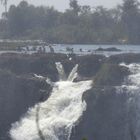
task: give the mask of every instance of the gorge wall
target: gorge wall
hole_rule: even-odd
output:
[[[41,102],[47,99],[50,95],[52,89],[44,80],[36,79],[33,74],[41,75],[45,77],[49,77],[53,82],[58,81],[58,73],[54,62],[61,62],[63,65],[67,76],[73,67],[77,64],[79,64],[78,72],[79,76],[75,81],[77,81],[89,79],[93,80],[93,85],[92,89],[84,93],[83,100],[85,100],[87,104],[87,109],[82,116],[79,121],[73,129],[72,134],[70,140],[82,140],[83,138],[100,140],[121,140],[119,139],[128,140],[136,140],[135,131],[133,125],[132,117],[136,116],[133,108],[136,105],[129,106],[128,103],[129,100],[132,95],[124,90],[120,93],[117,92],[116,87],[120,87],[131,72],[127,67],[122,66],[118,65],[122,62],[124,62],[128,64],[133,63],[140,63],[140,54],[129,54],[112,56],[108,58],[100,55],[82,56],[77,56],[73,55],[71,61],[66,55],[60,54],[37,54],[29,55],[9,54],[5,54],[0,56],[0,113],[0,140],[10,140],[8,133],[12,123],[18,121],[27,111],[29,107],[33,107],[36,103]]]

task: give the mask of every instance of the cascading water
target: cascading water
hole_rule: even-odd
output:
[[[54,85],[54,84],[47,76],[46,81],[49,85],[53,87]]]
[[[134,140],[140,140],[140,64],[131,64],[127,65],[125,64],[121,64],[121,65],[126,67],[129,68],[129,69],[131,73],[127,78],[124,83],[125,84],[120,87],[122,88],[118,88],[118,93],[123,93],[127,92],[130,96],[129,95],[128,107],[130,111],[128,112],[130,113],[129,118],[130,116],[129,121],[129,123],[131,139]]]
[[[64,81],[62,80],[66,80],[66,76],[63,66],[60,62],[56,62],[56,66],[59,76],[59,80]]]
[[[60,82],[56,82],[50,97],[49,96],[48,100],[35,106],[35,107],[30,109],[25,117],[21,119],[21,121],[14,123],[10,131],[11,138],[14,140],[40,140],[42,136],[42,140],[69,140],[72,129],[76,123],[82,115],[86,108],[86,104],[85,101],[82,101],[82,97],[83,93],[91,88],[91,85],[92,81],[83,81],[75,83],[72,81],[76,78],[78,65],[76,65],[70,74],[70,75],[67,81],[62,81],[62,79],[64,79],[65,74],[62,66],[61,63],[56,63],[56,67],[57,67],[60,78]]]
[[[73,69],[68,77],[68,81],[74,81],[75,77],[76,79],[78,74],[77,72],[78,68],[78,64],[76,64],[76,65]]]
[[[140,92],[139,88],[140,90],[140,64],[131,64],[127,65],[122,63],[121,66],[124,66],[128,68],[131,73],[127,78],[124,83],[124,85],[122,85],[122,88],[126,88],[128,92],[136,94],[138,90]]]

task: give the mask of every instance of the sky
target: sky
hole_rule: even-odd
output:
[[[53,6],[57,9],[61,11],[63,11],[69,7],[69,0],[25,0],[32,4],[37,5]],[[121,3],[123,1],[121,0],[78,0],[79,4],[82,5],[90,5],[92,7],[100,5],[102,5],[107,8],[115,7],[116,5]],[[12,3],[13,4],[17,5],[21,0],[7,0],[9,1],[8,3],[9,7]],[[0,15],[4,10],[4,9],[2,5],[0,5]]]

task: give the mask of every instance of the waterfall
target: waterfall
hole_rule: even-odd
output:
[[[60,81],[54,83],[54,86],[51,95],[48,99],[48,100],[42,103],[40,103],[36,105],[32,108],[30,108],[25,117],[21,118],[21,120],[13,124],[11,129],[10,131],[10,135],[13,140],[40,140],[42,136],[43,138],[41,139],[48,140],[69,140],[71,133],[72,129],[75,125],[86,109],[86,105],[85,101],[82,100],[83,93],[91,88],[92,81],[83,81],[74,83],[73,81],[76,76],[78,65],[75,66],[71,72],[67,81],[62,81],[63,78],[64,80],[64,71],[62,66],[61,63],[56,63],[56,66],[58,70],[58,72],[60,76]]]
[[[46,80],[46,81],[49,85],[53,87],[54,85],[54,84],[51,80],[51,79],[47,77]]]
[[[78,68],[78,64],[76,64],[76,65],[71,72],[68,77],[68,81],[74,81],[75,77],[76,79],[78,74],[77,72]]]
[[[131,74],[127,77],[124,83],[121,87],[121,90],[125,92],[124,93],[127,92],[130,96],[129,95],[128,106],[129,110],[132,110],[129,112],[131,117],[129,118],[130,130],[131,139],[138,140],[140,140],[140,64],[136,64],[136,63],[134,64],[125,65],[127,64],[120,64],[123,66],[127,67],[129,70]],[[120,89],[117,91],[120,93]],[[121,92],[122,93],[124,92]]]
[[[59,76],[59,80],[63,80],[61,81],[66,80],[66,76],[63,66],[60,62],[56,62],[56,66]]]
[[[127,78],[124,83],[124,85],[122,85],[122,88],[125,88],[129,91],[127,92],[134,93],[138,93],[135,91],[139,91],[140,85],[140,64],[131,64],[127,65],[125,64],[121,64],[121,66],[124,66],[128,68],[131,73]]]

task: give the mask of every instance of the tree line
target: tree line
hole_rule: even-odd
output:
[[[29,4],[25,1],[21,1],[18,6],[11,5],[9,9],[6,13],[4,12],[2,17],[0,21],[0,38],[21,39],[39,39],[47,41],[49,43],[66,43],[75,44],[73,43],[82,44],[118,44],[122,43],[133,44],[140,44],[140,11],[139,4],[138,0],[123,0],[123,3],[121,5],[117,5],[115,8],[109,9],[105,8],[102,6],[92,7],[88,5],[82,5],[84,6],[79,5],[77,0],[70,0],[69,5],[69,9],[67,9],[63,12],[58,11],[54,7],[36,6]]]

